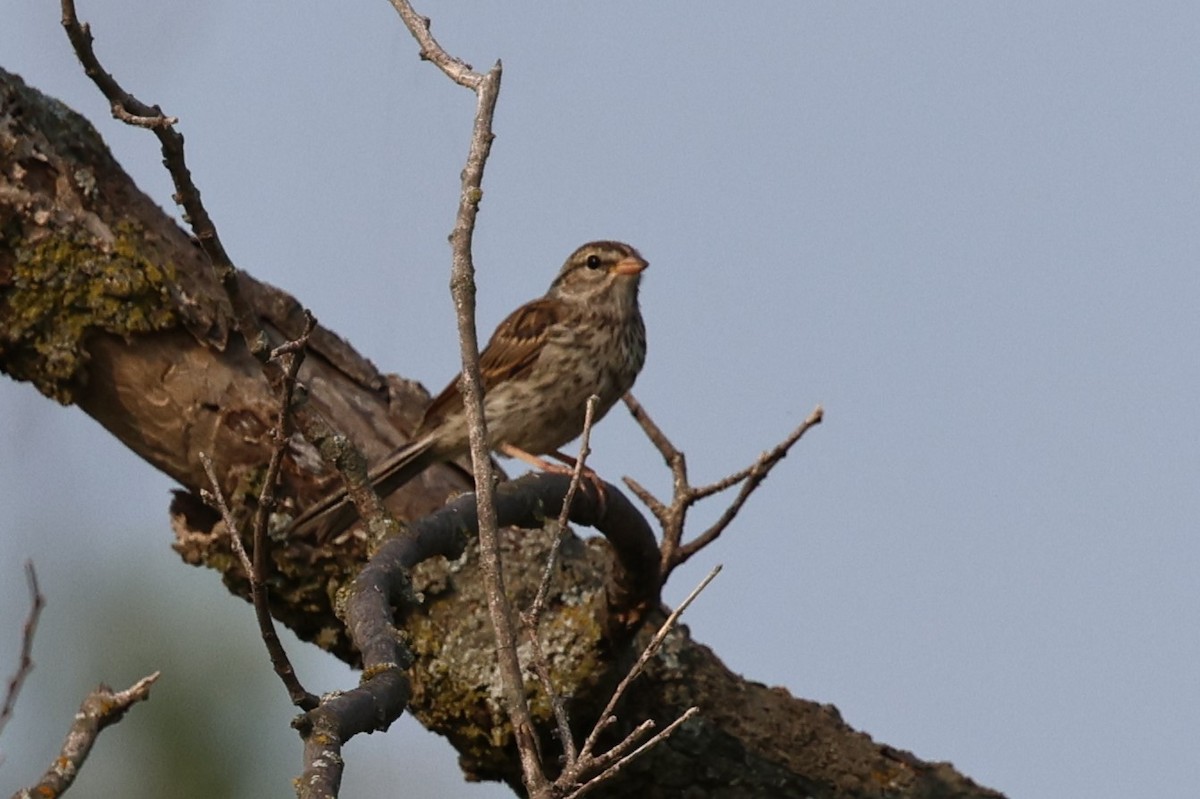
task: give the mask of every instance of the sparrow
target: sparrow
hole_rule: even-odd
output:
[[[547,454],[572,462],[557,450],[581,434],[589,396],[598,396],[593,421],[599,421],[632,386],[646,359],[646,335],[638,301],[640,278],[649,263],[630,245],[614,241],[596,241],[582,245],[567,258],[545,295],[521,306],[502,321],[479,356],[490,449],[544,468],[553,468],[537,456]],[[469,452],[468,424],[457,376],[430,404],[411,441],[392,452],[369,472],[370,482],[382,497],[388,496],[432,464],[455,459]],[[355,523],[358,514],[343,488],[305,509],[291,524],[294,534],[332,536]]]

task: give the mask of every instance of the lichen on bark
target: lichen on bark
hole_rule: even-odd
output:
[[[178,320],[168,299],[170,281],[175,279],[172,265],[152,262],[138,254],[136,226],[127,222],[118,225],[112,246],[98,247],[97,242],[59,231],[32,241],[17,230],[13,240],[6,235],[2,245],[14,254],[13,263],[0,282],[0,347],[14,353],[5,366],[14,379],[30,381],[41,393],[65,405],[75,402],[78,390],[85,384],[88,358],[86,338],[99,330],[126,338],[172,327]]]

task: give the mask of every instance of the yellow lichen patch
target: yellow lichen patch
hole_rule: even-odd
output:
[[[177,322],[169,286],[174,277],[172,266],[152,262],[139,253],[140,232],[131,224],[125,223],[115,228],[115,244],[102,250],[90,242],[74,240],[66,236],[54,236],[14,247],[15,261],[5,285],[0,286],[0,364],[14,379],[30,381],[44,394],[66,404],[73,402],[80,386],[84,384],[83,369],[87,362],[86,339],[89,333],[101,331],[127,338],[170,327]]]

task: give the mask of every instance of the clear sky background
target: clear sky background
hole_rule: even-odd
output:
[[[481,329],[541,292],[574,246],[601,236],[634,242],[651,262],[642,293],[651,353],[634,392],[687,455],[696,481],[715,479],[746,464],[823,403],[827,419],[795,448],[720,541],[673,577],[666,595],[676,601],[717,561],[726,570],[688,615],[691,631],[741,674],[839,708],[850,724],[925,759],[944,760],[1013,797],[1193,797],[1200,730],[1200,321],[1200,4],[1180,2],[581,4],[451,2],[419,6],[446,47],[482,69],[502,57],[505,72],[476,243]],[[448,282],[448,246],[474,98],[417,58],[415,45],[386,1],[270,3],[84,0],[101,59],[133,93],[180,118],[191,167],[234,261],[257,277],[287,288],[380,366],[440,388],[459,368]],[[48,598],[33,675],[1,744],[0,795],[32,780],[48,763],[82,695],[100,679],[122,687],[155,668],[165,673],[150,702],[103,736],[73,796],[132,795],[286,796],[301,759],[288,704],[255,634],[251,609],[171,553],[166,511],[170,484],[75,409],[61,409],[26,386],[0,379],[0,673],[11,672],[26,604],[21,562],[34,558]],[[154,137],[117,124],[69,51],[55,3],[1,0],[0,64],[90,117],[141,187],[174,212]],[[389,732],[350,743],[345,796],[405,784],[408,796],[505,797],[503,787],[462,785],[451,748],[405,717]],[[593,465],[611,479],[624,473],[665,494],[669,474],[621,407],[597,428]],[[352,686],[356,677],[321,652],[293,643],[302,678],[318,692]],[[715,501],[696,515],[697,531],[721,510]],[[166,755],[172,746],[192,762],[185,772]]]

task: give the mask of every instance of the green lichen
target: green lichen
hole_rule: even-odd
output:
[[[87,336],[97,330],[127,338],[174,326],[177,318],[168,288],[175,277],[171,264],[159,264],[145,258],[140,232],[132,223],[117,224],[115,243],[103,250],[92,242],[61,235],[45,238],[32,245],[24,243],[11,247],[15,257],[8,279],[0,283],[0,364],[14,379],[31,381],[42,393],[66,405],[72,403],[85,380]]]

